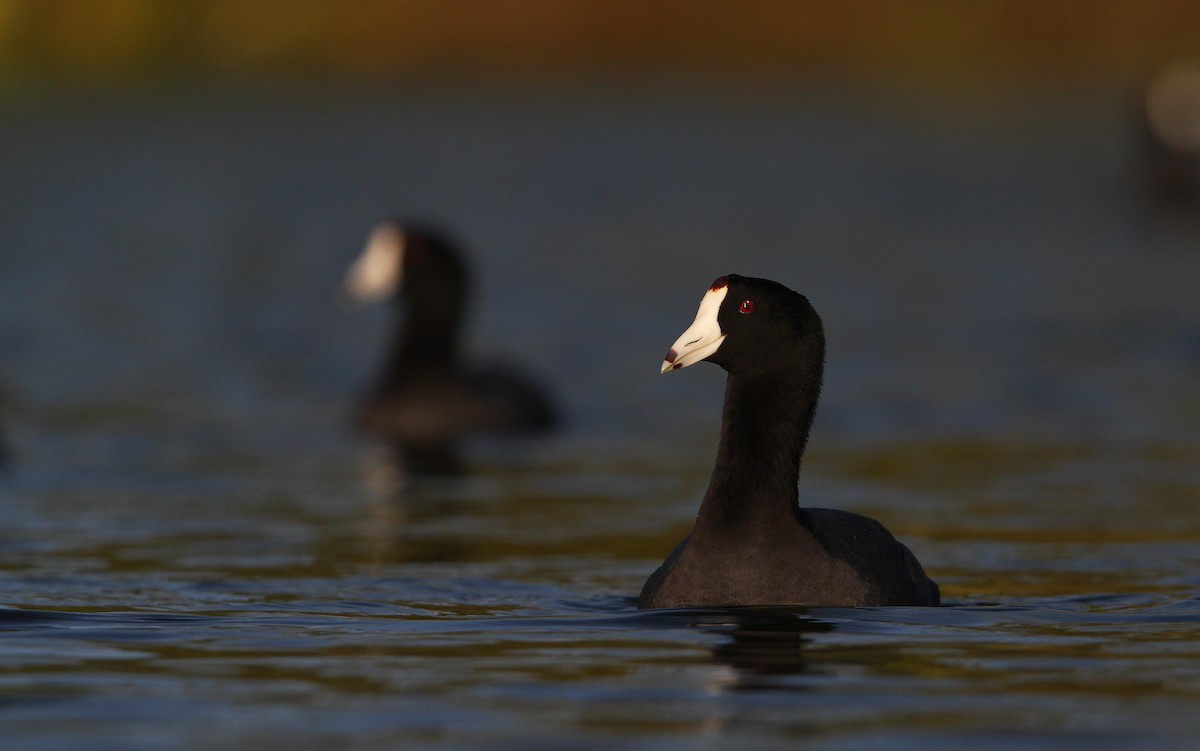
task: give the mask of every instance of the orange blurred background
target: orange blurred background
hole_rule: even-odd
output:
[[[11,92],[48,83],[125,85],[178,76],[267,76],[289,78],[350,75],[422,77],[558,77],[655,74],[712,77],[789,79],[831,73],[867,80],[1031,85],[1089,82],[1129,83],[1166,59],[1200,54],[1200,3],[1190,0],[960,1],[901,2],[897,0],[809,1],[614,0],[607,2],[552,0],[357,0],[0,0],[0,86]]]

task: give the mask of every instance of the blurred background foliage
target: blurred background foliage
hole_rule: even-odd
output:
[[[1130,84],[1167,59],[1200,54],[1200,3],[1190,0],[971,0],[881,0],[821,1],[607,0],[139,0],[0,0],[0,88],[10,96],[47,85],[133,86],[184,78],[265,77],[305,81],[324,76],[514,79],[651,74],[784,80],[824,74],[847,75],[882,84],[894,80],[939,84],[1037,85],[1071,83]]]

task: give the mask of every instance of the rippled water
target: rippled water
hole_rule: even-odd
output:
[[[0,115],[0,414],[11,455],[0,491],[0,733],[23,749],[207,747],[690,748],[1136,749],[1185,747],[1200,730],[1200,399],[1200,236],[1188,215],[1158,215],[1139,189],[1124,102],[1101,94],[992,103],[899,101],[823,91],[633,92],[348,90],[336,93],[228,93],[9,103]],[[877,516],[911,546],[942,586],[947,608],[636,612],[631,597],[689,524],[712,464],[722,373],[703,367],[662,378],[657,365],[713,277],[728,272],[771,276],[807,293],[824,316],[830,340],[827,381],[801,489],[804,500]],[[394,495],[386,465],[344,425],[349,397],[368,374],[390,319],[341,307],[334,286],[374,219],[397,210],[446,218],[470,244],[479,274],[471,346],[482,357],[513,357],[551,386],[570,419],[552,439],[470,444],[465,478],[411,483]]]

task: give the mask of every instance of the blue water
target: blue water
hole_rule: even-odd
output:
[[[662,86],[639,90],[349,88],[336,91],[198,91],[102,97],[60,94],[5,103],[0,116],[0,421],[10,454],[0,488],[0,734],[15,748],[552,748],[1123,749],[1187,747],[1200,729],[1194,708],[1200,698],[1200,399],[1200,231],[1189,213],[1159,211],[1138,179],[1137,151],[1122,92],[936,99],[821,88],[732,92]],[[807,294],[824,316],[829,340],[827,379],[800,491],[805,501],[878,517],[913,548],[946,594],[946,608],[636,612],[631,598],[688,526],[712,467],[721,398],[721,371],[703,366],[660,377],[657,366],[713,278],[727,272],[773,277]],[[391,316],[342,306],[336,282],[377,218],[396,212],[444,219],[466,242],[478,274],[469,346],[479,359],[513,360],[548,384],[568,417],[561,433],[545,438],[468,444],[465,477],[400,485],[373,447],[347,428],[348,407],[379,356]]]

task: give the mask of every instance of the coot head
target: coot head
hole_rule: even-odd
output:
[[[705,360],[719,365],[732,375],[763,373],[787,369],[806,368],[820,370],[824,357],[824,338],[821,320],[813,307],[804,296],[774,281],[731,274],[717,278],[703,297],[695,320],[670,348],[662,364],[661,372],[666,373]]]
[[[463,295],[466,283],[466,271],[452,240],[444,233],[432,227],[390,220],[378,224],[371,232],[361,254],[348,270],[342,288],[352,300],[362,304],[373,303],[396,297],[402,293],[420,289],[425,300],[451,297],[456,300]]]

